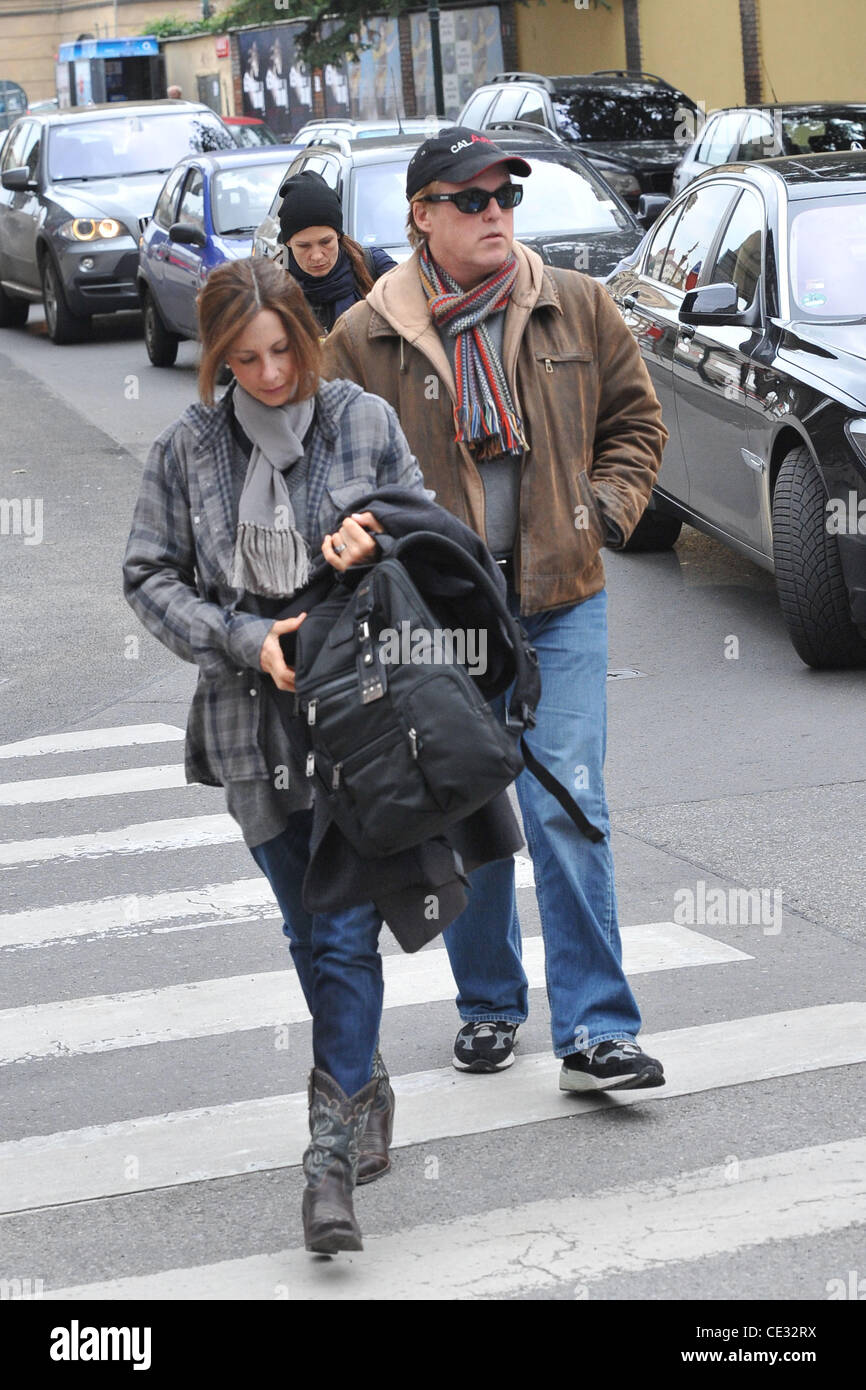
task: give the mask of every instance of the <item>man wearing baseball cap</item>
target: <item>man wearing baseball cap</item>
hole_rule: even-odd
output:
[[[411,160],[406,177],[412,257],[376,284],[366,300],[343,315],[325,344],[325,375],[352,379],[392,403],[436,499],[477,531],[503,566],[512,603],[537,650],[543,685],[536,726],[525,735],[531,751],[573,794],[590,826],[583,832],[529,770],[521,773],[516,785],[534,870],[544,943],[554,1054],[562,1060],[559,1087],[583,1092],[664,1085],[663,1067],[636,1044],[641,1016],[623,971],[603,770],[606,714],[607,620],[601,546],[622,547],[645,510],[667,436],[654,392],[636,344],[603,286],[580,272],[547,267],[536,253],[513,240],[513,211],[531,167],[477,131],[454,126],[423,142]],[[468,1072],[500,1071],[512,1063],[516,1028],[527,1017],[528,987],[521,960],[513,860],[496,862],[472,875],[469,907],[444,933],[464,1022],[455,1042],[454,1066]]]

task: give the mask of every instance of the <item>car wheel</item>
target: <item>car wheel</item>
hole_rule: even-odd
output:
[[[179,343],[179,336],[172,333],[166,328],[150,292],[144,292],[143,319],[145,344],[150,361],[155,367],[172,367],[176,361]]]
[[[772,508],[773,540],[776,585],[781,608],[794,648],[805,664],[818,669],[866,666],[866,640],[858,632],[851,619],[850,604],[835,536],[827,529],[827,497],[823,482],[807,448],[802,446],[790,451],[783,460],[775,485]]]
[[[21,327],[26,324],[30,308],[29,301],[10,297],[0,287],[0,327]]]
[[[44,310],[48,335],[55,344],[66,344],[78,341],[85,337],[90,325],[90,317],[74,315],[69,308],[65,296],[60,275],[50,255],[46,254],[42,262],[41,271]]]
[[[680,519],[653,506],[647,508],[635,529],[623,548],[625,552],[638,553],[671,550],[679,537],[683,524]]]

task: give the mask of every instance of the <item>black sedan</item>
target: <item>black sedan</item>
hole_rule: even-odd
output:
[[[854,151],[731,165],[696,180],[672,202],[640,247],[606,282],[640,347],[662,405],[670,438],[649,510],[630,540],[634,551],[673,546],[684,521],[714,536],[775,573],[778,596],[794,647],[805,663],[816,668],[866,665],[866,152]]]

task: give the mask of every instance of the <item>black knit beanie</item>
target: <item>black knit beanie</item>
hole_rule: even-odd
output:
[[[286,243],[297,233],[311,226],[329,226],[341,234],[343,225],[341,202],[336,192],[329,188],[320,175],[311,171],[306,171],[286,180],[281,187],[283,198],[279,213],[282,243]]]

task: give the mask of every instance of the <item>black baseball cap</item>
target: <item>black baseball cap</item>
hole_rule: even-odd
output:
[[[511,173],[524,177],[531,175],[531,167],[524,159],[510,155],[481,132],[465,127],[456,126],[445,128],[421,144],[410,161],[407,171],[406,194],[409,201],[424,186],[436,180],[461,183],[469,180],[495,164],[505,163]]]

